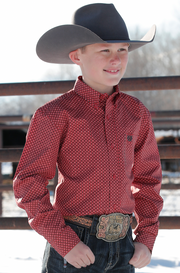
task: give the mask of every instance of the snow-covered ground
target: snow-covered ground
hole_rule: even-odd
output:
[[[32,230],[0,230],[0,273],[40,273],[43,254],[45,243],[45,239]],[[151,263],[146,267],[142,269],[137,269],[136,272],[141,273],[151,272],[152,273],[180,273],[180,230],[159,230],[159,234],[156,241],[153,252]],[[180,216],[180,190],[162,190],[161,195],[164,200],[164,207],[161,213],[164,216]],[[25,212],[16,206],[13,194],[12,192],[3,192],[3,216],[26,216]]]
[[[45,245],[45,240],[40,236],[33,231],[29,230],[28,231],[18,230],[13,231],[11,230],[7,230],[3,231],[0,231],[0,273],[41,273],[41,267],[42,257]],[[143,273],[149,272],[154,273],[180,273],[180,230],[160,230],[158,237],[155,244],[151,263],[146,267],[142,269],[137,269],[136,272]]]

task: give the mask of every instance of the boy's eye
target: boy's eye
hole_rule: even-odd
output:
[[[109,52],[109,49],[102,49],[104,50],[100,50],[103,52]]]
[[[116,51],[119,52],[124,52],[128,51],[128,47],[126,48],[127,47],[123,47],[121,48],[120,48]],[[110,49],[106,48],[107,49],[102,49],[99,51],[109,53],[110,51]]]
[[[126,48],[120,48],[118,51],[122,52],[120,51],[126,51]]]

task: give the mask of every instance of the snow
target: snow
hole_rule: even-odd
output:
[[[41,264],[43,252],[45,245],[45,239],[34,231],[30,230],[0,230],[0,239],[1,243],[0,252],[0,273],[13,273],[11,272],[20,273],[32,273],[41,272]]]
[[[33,231],[29,230],[6,230],[4,231],[0,231],[0,242],[1,240],[0,255],[1,259],[0,266],[0,273],[13,273],[11,272],[20,273],[41,273],[41,267],[42,259],[44,248],[46,243],[44,238]],[[149,272],[154,273],[156,272],[161,273],[180,273],[180,253],[179,249],[180,241],[180,230],[160,230],[155,244],[151,263],[143,269],[137,269],[136,272],[143,273]]]
[[[44,238],[32,230],[0,230],[0,273],[10,273],[14,272],[17,273],[37,273],[41,272],[41,267],[43,254],[46,242]],[[143,269],[136,269],[136,272],[141,273],[175,273],[180,272],[180,252],[179,248],[180,244],[180,230],[159,230],[159,234],[156,240],[153,252],[151,263]],[[163,215],[180,216],[180,190],[162,190],[161,195],[164,200],[164,207],[161,213]],[[26,216],[25,212],[16,206],[13,194],[12,192],[3,192],[3,216]]]
[[[12,163],[10,162],[5,162],[1,163],[2,165],[2,173],[1,171],[2,175],[8,174],[11,174],[12,172]]]

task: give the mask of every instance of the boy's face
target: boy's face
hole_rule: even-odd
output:
[[[105,44],[104,43],[100,44],[94,44],[86,46],[83,50],[79,49],[71,53],[70,52],[70,58],[77,64],[80,65],[84,82],[94,89],[102,93],[106,93],[111,94],[113,89],[113,86],[118,84],[125,72],[128,61],[128,44],[120,43],[109,43]],[[71,58],[74,53],[76,58]]]

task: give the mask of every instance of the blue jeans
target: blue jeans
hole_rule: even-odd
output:
[[[94,216],[93,223],[91,229],[86,228],[75,225],[76,224],[66,223],[68,225],[76,232],[79,237],[86,245],[90,247],[95,256],[95,263],[85,268],[78,269],[67,263],[66,269],[64,266],[64,258],[57,253],[51,246],[48,241],[45,250],[43,259],[42,272],[40,273],[59,273],[63,272],[72,273],[103,273],[107,272],[120,273],[134,273],[135,271],[133,266],[129,264],[129,261],[133,255],[134,251],[134,247],[132,237],[132,230],[130,226],[127,234],[125,238],[116,242],[110,243],[104,241],[96,238],[96,228],[98,221],[98,217]]]

